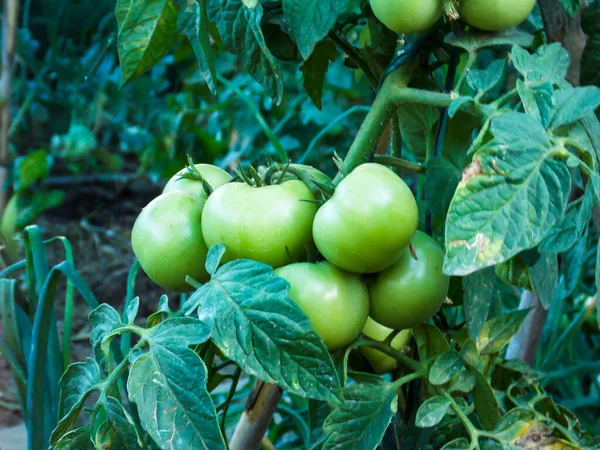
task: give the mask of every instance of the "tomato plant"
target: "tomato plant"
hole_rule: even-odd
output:
[[[442,268],[445,254],[437,242],[427,235],[418,231],[412,240],[412,251],[404,250],[396,263],[387,269],[378,274],[377,279],[370,287],[371,309],[371,317],[383,325],[399,330],[411,328],[431,318],[442,306],[447,296],[449,287],[449,277],[443,273]]]
[[[300,307],[309,318],[315,330],[330,351],[337,350],[348,345],[356,338],[363,328],[367,320],[369,309],[369,298],[367,288],[358,276],[341,270],[326,261],[318,264],[302,263],[293,264],[277,269],[275,273],[290,283],[289,295]]]
[[[311,234],[313,221],[317,208],[313,194],[305,184],[298,180],[290,180],[278,185],[254,187],[244,183],[230,183],[219,188],[207,200],[202,217],[202,227],[204,238],[208,246],[220,243],[224,244],[227,250],[225,260],[245,258],[263,262],[276,268],[302,258],[312,243]]]
[[[210,96],[225,88],[250,111],[246,119],[256,122],[269,145],[255,155],[246,155],[244,131],[231,132],[229,153],[219,161],[234,177],[207,166],[189,167],[190,179],[175,181],[139,215],[131,242],[143,269],[162,286],[187,291],[186,274],[199,282],[175,303],[163,295],[157,312],[143,320],[138,317],[139,299],[129,295],[122,314],[104,303],[90,313],[92,358],[70,365],[59,382],[66,396],[56,398],[57,371],[37,372],[46,333],[60,270],[79,282],[67,265],[26,284],[40,307],[31,328],[35,337],[27,402],[47,384],[54,387],[49,403],[61,415],[43,428],[44,414],[29,414],[31,436],[44,448],[87,448],[93,443],[134,448],[195,448],[253,450],[260,447],[357,450],[410,448],[457,449],[555,447],[598,448],[596,402],[600,392],[597,359],[600,337],[585,325],[591,316],[598,322],[597,292],[600,281],[598,230],[592,216],[600,201],[600,88],[588,61],[598,61],[600,3],[560,2],[562,10],[529,1],[300,1],[168,0],[151,8],[120,0],[116,9],[121,73],[125,84],[149,69],[170,49],[196,55],[199,66],[195,79],[207,81],[194,94]],[[571,44],[552,28],[552,13],[576,27],[581,9],[583,26],[591,36],[580,68]],[[348,109],[328,117],[331,93],[350,78],[373,90],[372,94],[353,96]],[[316,143],[356,112],[365,116],[348,147],[331,139],[321,146]],[[322,120],[305,149],[291,120],[308,120],[310,113]],[[27,233],[27,261],[8,270],[40,271]],[[306,95],[296,102],[286,96],[288,86],[301,78]],[[246,86],[250,79],[239,73],[246,72],[264,88],[264,96]],[[213,105],[201,110],[214,121],[226,120]],[[15,372],[29,370],[21,350]],[[220,49],[235,54],[237,61],[215,57]],[[11,298],[14,281],[0,287]],[[184,100],[180,120],[190,112]],[[294,109],[313,102],[315,110]]]
[[[358,273],[374,273],[386,269],[400,257],[401,252],[408,244],[416,231],[418,220],[417,204],[412,193],[404,181],[388,168],[377,164],[365,164],[358,167],[339,184],[332,198],[319,209],[314,220],[313,233],[315,244],[326,259],[341,268]]]

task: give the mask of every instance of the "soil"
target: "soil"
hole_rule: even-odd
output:
[[[130,244],[130,233],[135,220],[140,211],[149,201],[160,193],[159,187],[146,182],[138,186],[132,185],[127,187],[98,185],[72,186],[67,190],[65,202],[60,207],[46,213],[36,222],[44,231],[44,237],[63,236],[68,238],[73,248],[75,267],[88,284],[99,302],[108,303],[120,310],[125,297],[127,276],[134,259]],[[4,358],[0,356],[0,429],[10,427],[22,421],[16,398],[12,375]],[[90,354],[89,341],[90,328],[87,318],[89,311],[84,301],[76,295],[72,334],[72,361],[81,361]],[[139,315],[144,318],[155,310],[159,297],[166,292],[153,283],[140,270],[134,291],[141,299]],[[59,242],[47,248],[50,264],[57,264],[64,260],[64,250]],[[57,317],[61,317],[64,305],[60,304],[56,306]],[[58,321],[59,333],[62,328],[62,321]],[[57,292],[65,292],[63,284]],[[171,293],[173,299],[176,294]]]

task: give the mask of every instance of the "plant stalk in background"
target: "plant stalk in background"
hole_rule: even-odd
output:
[[[0,81],[0,214],[3,210],[7,199],[8,181],[9,153],[9,132],[11,121],[12,76],[12,69],[16,46],[16,34],[18,23],[19,0],[5,0],[4,5],[2,28],[3,35],[2,56],[2,69]]]

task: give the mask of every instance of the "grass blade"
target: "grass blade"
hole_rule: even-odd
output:
[[[66,261],[52,268],[41,288],[38,306],[34,320],[28,378],[27,404],[30,412],[30,416],[28,421],[29,445],[29,450],[45,450],[48,446],[49,438],[48,425],[50,425],[50,431],[55,427],[56,423],[44,423],[44,412],[49,410],[45,405],[45,399],[43,394],[46,381],[46,365],[48,356],[47,344],[52,326],[52,315],[58,282],[63,274],[67,277],[92,309],[99,305],[86,283],[70,264]],[[56,422],[56,416],[54,416],[52,422]]]
[[[71,361],[71,352],[70,348],[72,331],[72,324],[74,301],[74,287],[72,282],[69,279],[67,282],[65,298],[64,316],[62,342],[62,363],[63,361],[62,373],[66,370]],[[46,241],[45,244],[50,244],[57,241],[61,241],[63,245],[65,253],[65,260],[74,267],[74,259],[72,247],[69,241],[65,237],[59,236]]]

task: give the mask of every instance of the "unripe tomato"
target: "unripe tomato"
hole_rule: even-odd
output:
[[[442,0],[370,0],[372,10],[376,17],[386,26],[397,33],[409,33],[428,30],[442,16],[443,8]]]
[[[200,196],[205,200],[208,198],[203,187],[203,183],[200,181],[182,177],[182,175],[189,174],[188,168],[184,168],[178,172],[168,181],[163,190],[164,193],[180,190],[195,193]],[[195,164],[194,166],[213,189],[215,189],[231,181],[232,177],[227,172],[216,166],[208,164]]]
[[[275,268],[288,264],[294,260],[300,260],[305,253],[307,246],[312,244],[312,224],[317,208],[313,194],[305,184],[298,180],[290,180],[278,185],[254,187],[244,183],[228,183],[215,190],[206,203],[202,217],[202,231],[208,247],[218,243],[223,243],[227,249],[222,262],[238,259],[250,259],[268,264]]]
[[[409,243],[415,233],[418,223],[418,208],[413,194],[401,178],[389,169],[379,164],[370,163],[361,165],[340,182],[332,198],[319,209],[313,225],[314,241],[322,255],[329,261],[340,268],[357,273],[374,273],[386,269],[399,259],[402,251]]]
[[[207,280],[208,276],[204,266],[208,250],[202,235],[201,218],[204,202],[198,195],[183,191],[174,191],[161,195],[148,204],[139,215],[134,225],[131,238],[133,250],[142,268],[153,281],[165,289],[183,292],[189,291],[193,288],[185,282],[186,275],[202,282]]]
[[[397,360],[378,350],[368,347],[360,347],[359,350],[367,360],[373,369],[375,373],[382,374],[390,372],[396,368],[398,364]],[[381,342],[385,341],[394,330],[393,330],[378,323],[369,317],[362,331],[365,336],[369,339]],[[400,351],[410,343],[411,337],[411,330],[403,330],[398,333],[391,342],[391,346],[396,350]]]
[[[298,305],[309,318],[314,328],[330,351],[337,350],[349,344],[358,336],[366,322],[369,311],[368,289],[359,276],[342,270],[327,262],[322,262],[317,264],[307,263],[296,263],[275,270],[275,274],[285,279],[290,285],[289,295]]]
[[[516,26],[523,22],[531,12],[535,6],[536,0],[459,0],[459,12],[462,18],[470,25],[477,28],[488,31],[499,31],[508,29]]]
[[[371,310],[370,314],[372,318],[383,325],[398,330],[411,328],[429,319],[441,308],[448,293],[449,283],[449,277],[443,274],[442,269],[444,257],[444,252],[437,242],[426,234],[419,231],[411,241],[418,259],[414,259],[409,250],[403,252],[398,262],[388,269],[380,273],[375,281],[370,287]]]

